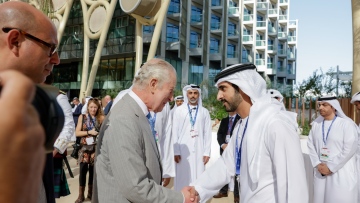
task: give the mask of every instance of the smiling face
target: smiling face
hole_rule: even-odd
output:
[[[233,87],[231,83],[227,82],[220,82],[218,86],[218,90],[217,99],[222,102],[227,112],[235,112],[240,104],[243,100],[243,98],[238,90],[237,90]]]
[[[152,109],[155,113],[157,112],[161,112],[164,107],[166,104],[167,103],[173,101],[173,95],[176,84],[176,78],[174,74],[174,73],[171,72],[170,76],[169,74],[169,79],[168,81],[163,83],[162,87],[159,87],[158,82],[158,80],[156,86],[154,89],[154,98],[153,102]]]
[[[360,110],[360,101],[355,101],[354,104],[357,110]]]
[[[94,99],[90,99],[92,100],[89,100],[88,104],[88,108],[87,109],[88,113],[92,116],[96,116],[99,108],[100,106],[96,103]]]

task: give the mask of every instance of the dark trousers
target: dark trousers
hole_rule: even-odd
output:
[[[79,185],[81,186],[85,186],[86,184],[86,177],[88,170],[89,172],[89,176],[88,185],[93,185],[94,168],[94,166],[86,163],[80,163],[79,181]]]
[[[239,190],[237,178],[235,175],[234,180],[234,198],[239,197]],[[228,192],[228,184],[226,185],[220,189],[219,193],[223,194],[227,194]]]

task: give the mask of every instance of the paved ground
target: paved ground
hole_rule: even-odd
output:
[[[61,197],[60,199],[56,199],[56,203],[74,203],[78,196],[79,176],[79,168],[77,164],[76,165],[76,160],[68,155],[67,159],[68,158],[70,166],[74,175],[74,178],[69,177],[69,175],[67,170],[65,167],[65,170],[67,177],[68,182],[70,189],[71,194],[65,197]],[[208,166],[212,165],[219,156],[219,147],[216,138],[216,134],[217,133],[213,132],[212,137],[212,151],[211,158],[208,164]],[[233,193],[229,191],[229,196],[225,198],[215,199],[208,201],[208,203],[233,203]],[[72,150],[72,147],[68,147],[68,154],[71,154]],[[172,182],[171,182],[168,187],[172,189]],[[85,197],[87,194],[87,187],[85,191]],[[83,202],[92,202],[89,200],[87,200]],[[214,131],[217,129],[213,129]]]

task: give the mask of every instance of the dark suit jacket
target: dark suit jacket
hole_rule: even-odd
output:
[[[46,194],[47,203],[55,203],[54,186],[54,178],[53,159],[53,155],[52,153],[48,153],[47,155],[46,153],[46,159],[43,175],[43,182]]]
[[[222,156],[223,150],[221,147],[222,144],[226,144],[225,141],[227,133],[229,121],[229,117],[227,117],[222,119],[218,130],[217,137],[218,142],[220,146],[220,153]],[[232,135],[235,125],[240,118],[240,116],[236,114],[236,116],[234,120],[233,125],[231,128],[231,131],[230,136]]]
[[[80,102],[79,105],[78,105],[73,113],[73,117],[75,124],[75,128],[77,125],[79,116],[81,115],[81,111],[83,106]]]
[[[104,114],[107,115],[109,112],[111,108],[113,103],[112,100],[106,105],[106,106],[104,110]]]

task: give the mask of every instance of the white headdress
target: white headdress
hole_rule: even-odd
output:
[[[197,90],[199,91],[198,104],[200,106],[202,106],[201,92],[201,88],[197,85],[191,84],[190,85],[186,85],[183,89],[183,95],[186,95],[182,98],[184,98],[184,102],[186,105],[189,101],[188,102],[187,91],[190,90]]]
[[[282,109],[282,110],[286,110],[285,107],[284,103],[283,102],[283,97],[279,91],[274,89],[269,89],[267,92],[272,99],[272,103],[277,104],[275,105],[280,105]],[[279,98],[280,100],[277,99]]]
[[[251,135],[247,137],[247,157],[250,177],[253,183],[257,183],[259,180],[261,166],[261,155],[263,150],[263,145],[258,144],[264,141],[264,136],[267,132],[267,128],[265,126],[270,122],[270,118],[281,110],[278,104],[277,106],[271,104],[271,97],[266,92],[266,81],[255,71],[256,67],[252,64],[237,64],[226,68],[215,77],[216,87],[222,82],[229,82],[238,86],[244,93],[250,97],[252,104],[250,111],[247,132],[251,133]],[[259,126],[264,126],[263,128],[259,128]]]
[[[352,97],[351,102],[351,104],[354,104],[355,101],[360,101],[360,92],[355,93]]]
[[[335,114],[340,117],[342,118],[350,121],[353,122],[353,120],[351,118],[347,117],[345,113],[343,111],[341,107],[339,102],[335,96],[331,95],[325,95],[327,96],[323,96],[318,99],[318,102],[324,102],[328,103],[336,110]],[[315,122],[319,121],[323,121],[325,119],[320,115],[313,121]]]

